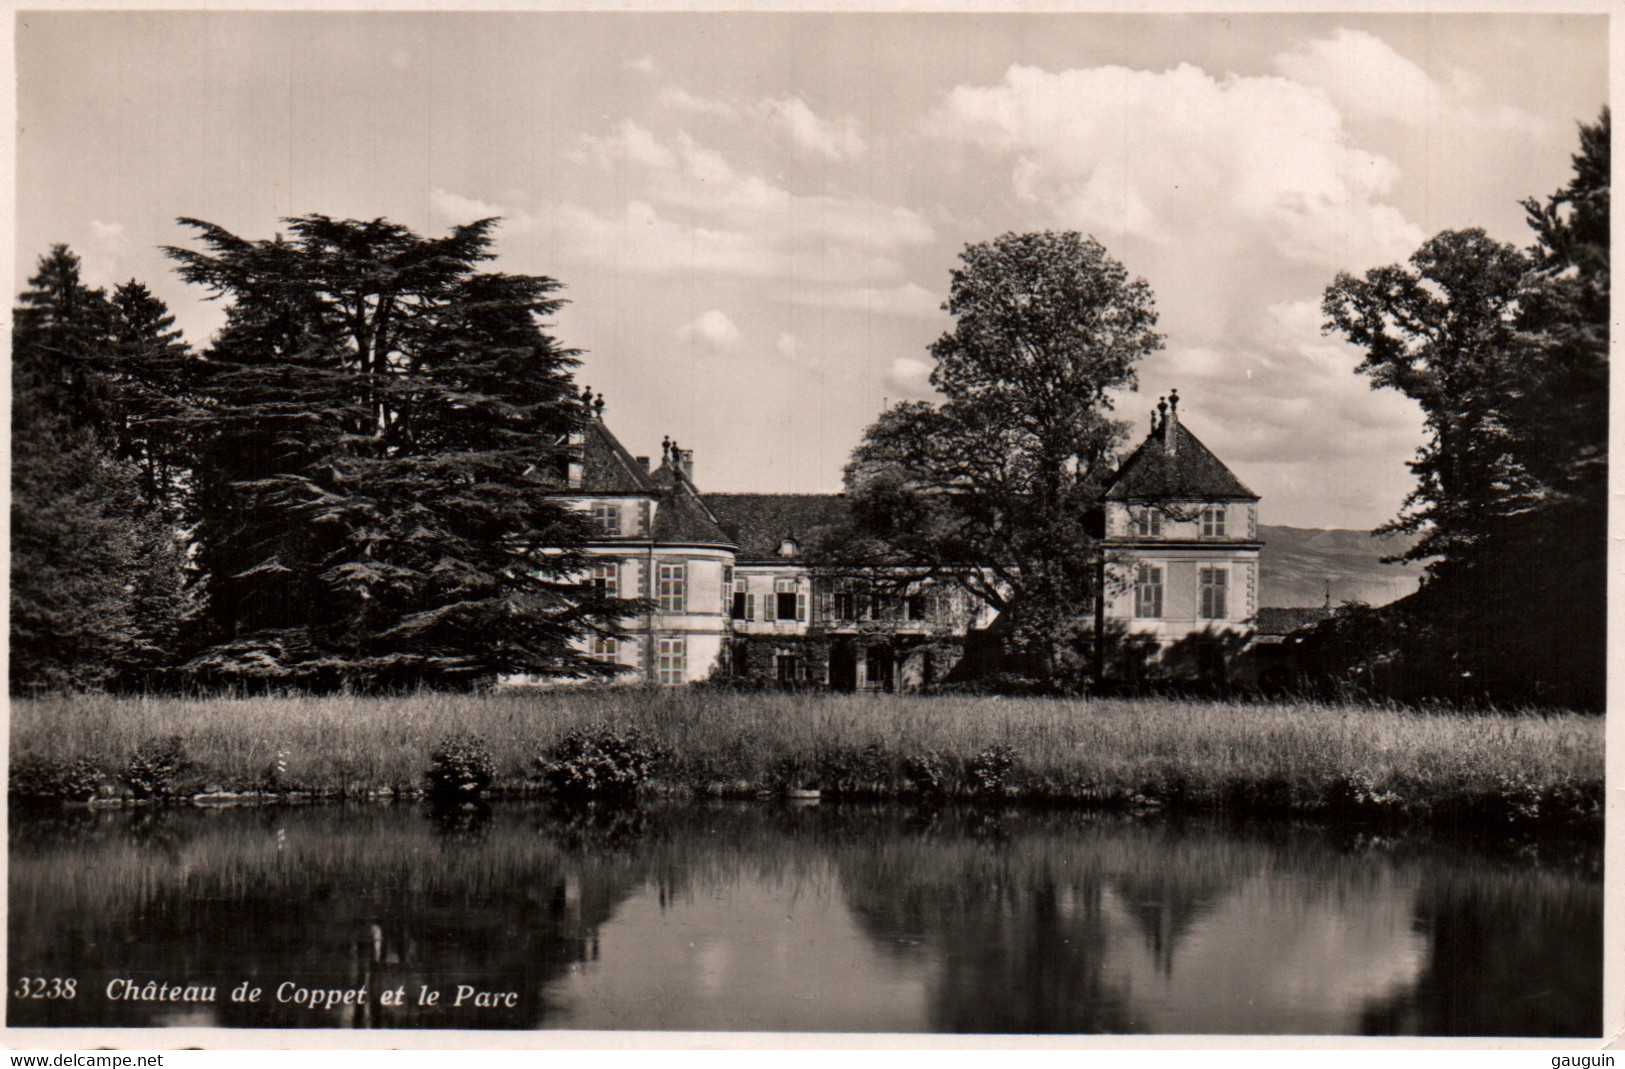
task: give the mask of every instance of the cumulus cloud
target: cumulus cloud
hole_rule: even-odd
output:
[[[1166,351],[1148,359],[1141,368],[1141,393],[1118,402],[1128,418],[1138,417],[1170,388],[1177,388],[1184,402],[1180,408],[1201,428],[1198,432],[1219,455],[1239,466],[1265,464],[1289,457],[1294,465],[1317,464],[1343,458],[1360,458],[1372,469],[1365,475],[1348,475],[1367,485],[1396,478],[1415,448],[1421,415],[1414,404],[1393,390],[1372,390],[1368,380],[1354,373],[1361,353],[1338,338],[1321,335],[1322,317],[1315,302],[1305,300],[1274,303],[1238,321],[1233,337],[1211,346],[1170,345]]]
[[[688,114],[711,116],[729,120],[754,119],[765,121],[787,134],[794,146],[803,151],[837,162],[851,160],[863,154],[867,147],[857,120],[849,116],[827,118],[819,116],[802,97],[769,98],[748,102],[696,95],[678,86],[665,86],[659,93],[658,100],[665,107]]]
[[[819,355],[805,351],[799,339],[791,333],[781,332],[777,337],[774,348],[779,357],[787,363],[799,367],[810,369],[818,369],[824,366],[824,361]]]
[[[1199,231],[1210,256],[1226,257],[1252,249],[1319,266],[1344,267],[1396,258],[1418,245],[1422,235],[1396,208],[1382,201],[1399,179],[1394,163],[1351,143],[1335,105],[1317,89],[1278,77],[1214,77],[1190,64],[1159,72],[1110,66],[1054,72],[1013,65],[999,86],[957,86],[931,125],[941,135],[1010,157],[1013,188],[1024,200],[1047,205],[1065,226],[1127,235],[1170,247]]]
[[[696,343],[705,348],[715,351],[727,351],[736,347],[741,337],[740,330],[730,317],[720,310],[713,309],[703,313],[694,320],[677,329],[677,338],[686,343]]]
[[[1477,102],[1482,90],[1465,72],[1455,71],[1442,84],[1375,34],[1339,27],[1328,37],[1306,41],[1274,57],[1274,68],[1292,81],[1322,90],[1345,114],[1393,121],[1419,128],[1441,123],[1533,128],[1540,124],[1531,116],[1511,106],[1486,107]]]
[[[930,362],[914,357],[898,357],[893,360],[886,378],[887,387],[906,396],[921,396],[930,392],[929,377],[934,367]]]
[[[91,219],[89,223],[90,237],[86,247],[81,250],[81,264],[83,276],[91,285],[114,286],[128,280],[124,270],[124,261],[132,249],[132,243],[124,224]]]
[[[763,110],[789,133],[793,141],[798,147],[835,161],[854,159],[865,151],[866,146],[855,119],[825,120],[816,115],[802,98],[795,96],[779,100],[768,100],[762,106]]]
[[[508,218],[512,213],[500,206],[474,198],[461,195],[437,186],[432,188],[430,195],[430,206],[435,216],[444,221],[455,224],[462,224],[485,218],[498,217]]]
[[[674,270],[761,275],[805,281],[837,281],[860,286],[893,281],[901,271],[896,253],[932,241],[934,230],[920,213],[856,197],[793,193],[764,176],[738,169],[719,153],[684,133],[665,141],[633,123],[625,123],[610,136],[587,140],[587,154],[594,162],[636,182],[639,194],[618,217],[568,203],[558,213],[561,237],[581,255],[639,273],[662,273]]]
[[[631,119],[627,119],[618,126],[613,134],[603,138],[587,137],[588,156],[604,169],[613,169],[617,162],[626,161],[640,166],[667,170],[675,165],[676,159],[671,150],[660,144],[652,133]]]
[[[109,252],[124,253],[131,247],[124,224],[114,222],[110,223],[92,219],[90,225],[93,238],[99,248]]]

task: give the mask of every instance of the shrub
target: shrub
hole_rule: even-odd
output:
[[[430,762],[425,774],[425,787],[431,798],[441,801],[476,800],[489,785],[495,774],[495,765],[484,739],[476,735],[455,734],[444,737],[430,757]]]
[[[602,724],[570,730],[545,756],[535,760],[540,777],[558,794],[624,794],[634,792],[649,780],[663,755],[659,747],[632,728],[618,728]]]
[[[797,754],[792,754],[779,759],[772,768],[762,779],[767,788],[789,789],[822,788],[818,773],[819,761]]]
[[[825,788],[837,794],[890,794],[893,790],[895,755],[879,743],[870,743],[862,748],[848,747],[831,748],[820,753],[818,760],[818,782]]]
[[[1018,754],[1014,748],[1005,744],[994,744],[977,753],[966,766],[965,770],[968,783],[972,792],[979,795],[998,795],[1004,793],[1017,762]]]
[[[1334,813],[1353,814],[1375,814],[1394,811],[1403,801],[1398,794],[1377,784],[1374,777],[1368,770],[1362,769],[1336,776],[1327,783],[1324,795],[1325,802]]]
[[[950,770],[947,760],[935,750],[928,750],[923,753],[908,756],[902,763],[901,772],[906,788],[910,793],[930,797],[939,797],[947,793]]]
[[[32,754],[27,754],[11,761],[8,788],[13,797],[26,800],[83,801],[95,795],[105,777],[100,768],[88,758],[55,760]]]
[[[170,736],[166,738],[151,738],[143,742],[132,755],[122,775],[123,780],[137,798],[150,799],[168,798],[176,794],[178,777],[192,766],[186,755],[182,736]]]

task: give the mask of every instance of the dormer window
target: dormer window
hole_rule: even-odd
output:
[[[800,552],[800,547],[798,542],[793,538],[787,537],[781,541],[778,552],[778,554],[781,558],[792,559],[798,557]]]
[[[1226,536],[1226,510],[1223,505],[1205,507],[1202,511],[1201,518],[1201,533],[1203,538],[1221,538]]]
[[[1130,511],[1132,533],[1135,537],[1144,538],[1156,538],[1162,536],[1162,515],[1160,510],[1146,507],[1134,507]]]

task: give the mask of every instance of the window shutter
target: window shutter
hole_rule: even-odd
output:
[[[748,621],[756,618],[756,607],[755,609],[756,595],[747,593],[744,619]]]
[[[797,612],[796,617],[797,621],[803,623],[807,622],[807,594],[799,592],[797,594]]]

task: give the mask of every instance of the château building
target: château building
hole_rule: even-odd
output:
[[[593,418],[573,445],[564,494],[597,522],[593,578],[612,596],[644,599],[650,611],[624,622],[622,637],[590,639],[592,656],[621,666],[623,680],[673,685],[727,674],[849,690],[911,689],[947,678],[996,632],[996,612],[953,584],[923,585],[898,594],[815,573],[803,556],[820,532],[843,524],[848,503],[842,494],[703,493],[695,482],[693,453],[666,439],[659,465],[629,452],[604,423],[601,397]],[[1257,498],[1179,419],[1177,393],[1161,405],[1148,435],[1109,482],[1101,500],[1103,595],[1096,606],[1079,606],[1080,618],[1094,617],[1115,650],[1107,670],[1123,675],[1170,673],[1222,678],[1251,633],[1258,592]]]

